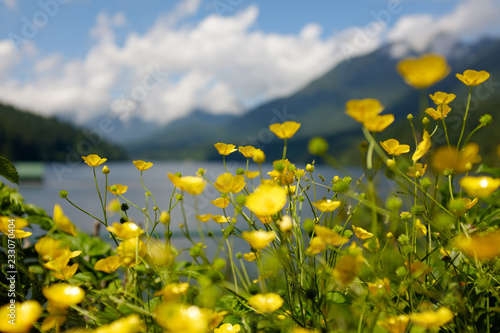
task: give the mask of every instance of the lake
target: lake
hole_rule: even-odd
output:
[[[41,184],[32,183],[20,184],[19,190],[27,202],[45,209],[48,214],[52,216],[54,204],[59,203],[62,207],[64,212],[81,231],[91,234],[94,223],[94,219],[80,211],[59,196],[60,190],[66,190],[71,201],[100,219],[103,215],[93,175],[92,168],[82,162],[80,165],[65,169],[63,174],[56,164],[50,163],[45,164],[44,178]],[[205,169],[207,178],[213,183],[220,174],[225,172],[222,162],[209,162],[203,161],[183,162],[162,161],[154,163],[153,167],[143,172],[144,184],[155,197],[161,210],[168,210],[170,198],[173,191],[173,185],[166,174],[180,172],[184,175],[195,175],[199,168]],[[145,191],[141,184],[140,173],[130,160],[129,162],[113,162],[105,163],[109,168],[108,185],[118,184],[127,185],[129,190],[123,196],[140,207],[145,207]],[[209,203],[220,195],[211,185],[207,184],[205,190],[198,198],[198,206],[202,213],[222,214],[222,210]],[[188,225],[192,233],[196,231],[196,225],[195,213],[192,196],[186,194],[184,204]],[[314,174],[317,181],[319,173],[326,179],[326,185],[338,173],[333,168],[326,166],[317,166]],[[175,234],[179,232],[179,224],[183,223],[183,219],[179,205],[171,212],[171,227]],[[129,217],[137,223],[144,225],[144,217],[138,209],[130,206]],[[105,179],[100,167],[96,168],[98,184],[104,199],[104,185]],[[233,171],[240,167],[245,168],[247,163],[231,161],[227,165],[229,170]],[[209,220],[208,225],[211,229],[220,230],[221,225]],[[263,164],[264,174],[273,169],[272,164]],[[119,220],[119,215],[115,215],[108,219],[109,224]],[[318,199],[325,195],[326,191],[319,188]],[[362,174],[360,170],[351,170],[357,177]],[[257,166],[250,162],[250,170],[257,170]],[[388,190],[393,186],[386,182],[383,186]],[[108,201],[116,196],[108,192]],[[256,186],[259,181],[257,177],[252,183]],[[153,203],[150,198],[149,207],[153,208]],[[305,168],[305,165],[296,165],[300,168]],[[227,212],[230,216],[232,211],[228,208]],[[106,233],[101,227],[101,235]]]

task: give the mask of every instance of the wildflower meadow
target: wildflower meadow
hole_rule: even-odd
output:
[[[400,142],[397,137],[377,139],[395,119],[374,96],[346,101],[345,113],[360,123],[366,142],[361,149],[363,176],[355,177],[338,164],[326,141],[318,136],[309,140],[310,163],[302,168],[287,159],[287,152],[294,149],[291,139],[302,125],[294,121],[272,124],[269,128],[283,143],[283,153],[279,160],[270,160],[265,151],[251,146],[236,146],[230,143],[213,143],[225,166],[228,154],[243,154],[246,167],[220,174],[214,182],[206,177],[207,170],[200,169],[196,174],[186,175],[174,170],[165,175],[176,188],[170,197],[156,197],[142,178],[154,164],[146,161],[132,161],[145,192],[145,202],[132,202],[127,199],[127,184],[111,184],[113,169],[106,165],[106,157],[93,154],[81,158],[88,166],[88,181],[94,183],[101,213],[95,216],[72,200],[72,191],[61,191],[50,214],[23,200],[21,193],[5,184],[0,184],[0,215],[2,279],[1,284],[0,332],[164,332],[169,333],[318,332],[414,332],[500,332],[500,195],[500,168],[481,163],[481,146],[474,142],[474,134],[492,123],[492,116],[479,112],[468,114],[472,92],[490,77],[488,72],[472,70],[452,74],[445,58],[435,54],[426,54],[418,58],[407,58],[398,63],[397,70],[408,84],[421,91],[427,104],[417,105],[407,119],[407,128],[414,138],[409,142]],[[469,88],[468,103],[458,135],[449,136],[446,118],[455,111],[448,105],[457,97],[453,92],[433,91],[431,86],[451,74]],[[99,238],[80,232],[65,214],[58,201],[65,200],[100,224],[103,232]],[[221,210],[219,215],[199,211],[197,199],[210,186],[221,195],[211,203]],[[331,165],[339,174],[327,180],[314,170],[319,162]],[[182,249],[175,246],[173,226],[180,229],[189,246]],[[396,184],[398,190],[383,194],[377,185],[381,178]],[[437,129],[444,130],[446,141],[441,146],[432,141]],[[197,220],[189,220],[184,213],[185,205],[193,205]],[[127,216],[131,210],[139,211],[143,219],[136,222]],[[174,210],[182,211],[183,221],[170,218]],[[32,235],[31,225],[38,225],[43,232],[39,235]],[[274,170],[264,173],[262,164],[270,162]],[[477,124],[472,131],[467,130],[466,122]]]

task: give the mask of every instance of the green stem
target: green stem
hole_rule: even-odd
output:
[[[285,138],[284,141],[283,155],[282,158],[284,160],[286,159],[287,147],[287,138]]]
[[[470,86],[469,92],[467,105],[464,117],[461,131],[459,139],[457,145],[457,151],[461,150],[460,149],[460,144],[465,130],[465,126],[470,106],[471,97],[472,93],[472,86]]]

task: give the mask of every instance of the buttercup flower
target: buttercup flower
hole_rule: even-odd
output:
[[[238,333],[240,330],[240,325],[238,324],[234,325],[227,323],[222,325],[219,328],[214,330],[214,333]]]
[[[271,231],[268,232],[263,230],[260,230],[256,231],[243,231],[242,234],[243,239],[245,239],[250,245],[253,249],[258,250],[264,249],[266,247],[273,241],[276,237],[275,233]]]
[[[253,157],[257,149],[255,147],[251,146],[239,146],[238,149],[243,155],[244,157],[249,158]]]
[[[185,191],[192,195],[198,195],[202,193],[204,189],[206,184],[202,177],[196,176],[187,176],[179,177],[173,174],[169,173],[168,177],[174,185],[183,191]]]
[[[100,326],[95,330],[95,333],[112,333],[116,332],[125,333],[130,333],[145,332],[146,326],[142,322],[140,318],[136,313],[131,315],[118,319],[109,324]]]
[[[139,236],[144,233],[144,230],[142,229],[134,223],[132,222],[126,222],[122,224],[117,222],[114,222],[112,226],[108,227],[107,226],[107,230],[115,234],[118,238],[125,239],[134,238]]]
[[[265,162],[265,156],[264,152],[260,149],[257,149],[254,154],[253,159],[254,162],[260,164]]]
[[[417,161],[427,153],[431,147],[431,142],[429,133],[425,130],[424,131],[423,138],[421,142],[419,143],[415,152],[412,157],[413,162]]]
[[[22,218],[18,217],[14,217],[0,216],[0,231],[6,235],[10,235],[12,232],[16,239],[19,239],[29,237],[32,233],[21,229],[29,225],[28,221]],[[14,228],[10,228],[8,227],[14,225]],[[15,220],[12,222],[10,221]]]
[[[260,173],[259,171],[245,171],[245,177],[246,175],[248,179],[252,179],[258,177]]]
[[[390,155],[399,156],[404,153],[406,153],[410,151],[410,146],[405,144],[401,145],[398,140],[394,139],[388,139],[388,140],[381,142],[380,143],[381,147]]]
[[[397,316],[394,316],[388,317],[383,320],[381,320],[377,321],[377,324],[387,330],[391,333],[403,333],[405,332],[408,325],[409,319],[410,318],[406,315],[401,315]]]
[[[166,285],[162,288],[162,289],[155,293],[154,296],[159,296],[159,295],[163,296],[163,300],[175,301],[179,300],[181,295],[183,295],[187,294],[189,287],[189,283],[170,283]]]
[[[15,324],[10,323],[11,317],[8,315],[12,313],[10,307],[11,303],[5,305],[0,308],[0,331],[7,333],[22,333],[29,332],[34,323],[38,320],[42,312],[42,308],[37,301],[30,300],[22,303],[16,303],[14,308]]]
[[[216,188],[218,190],[225,193],[237,193],[241,191],[245,186],[245,180],[244,176],[240,175],[233,176],[232,174],[228,173],[224,173],[218,177],[214,185]]]
[[[474,197],[483,198],[488,196],[494,192],[500,185],[500,178],[494,178],[485,176],[479,177],[465,176],[460,181],[460,185],[464,188],[468,195]]]
[[[98,260],[94,266],[94,270],[102,271],[106,273],[110,273],[114,272],[119,268],[120,264],[120,257],[116,255],[112,256],[110,256],[106,258]]]
[[[355,256],[351,255],[345,255],[338,261],[333,271],[333,275],[334,279],[344,286],[348,285],[354,281],[364,263],[364,258],[360,255]]]
[[[137,238],[129,238],[120,243],[117,248],[117,252],[120,258],[121,265],[132,267],[139,263],[141,258],[146,254],[147,250],[145,243],[141,240]],[[136,252],[139,256],[139,258],[136,257]]]
[[[471,170],[474,163],[480,162],[481,158],[478,154],[479,150],[479,146],[475,143],[468,143],[457,154],[457,149],[453,146],[449,147],[445,146],[437,148],[431,158],[432,167],[439,172],[443,172],[447,169],[453,169],[455,174],[465,173]]]
[[[368,99],[356,100],[356,99],[348,101],[346,104],[346,113],[357,121],[363,123],[367,119],[371,118],[377,115],[382,112],[384,108],[380,102],[380,101],[370,98],[366,98]]]
[[[388,126],[394,122],[394,115],[392,114],[388,114],[384,115],[377,115],[373,117],[366,119],[363,121],[363,125],[368,131],[373,132],[381,132],[387,128]]]
[[[217,223],[226,223],[230,222],[230,218],[228,218],[222,215],[213,215],[211,219]]]
[[[410,317],[411,320],[415,325],[423,327],[427,329],[436,328],[440,327],[446,324],[452,320],[454,316],[450,310],[445,307],[441,307],[436,311],[426,311],[419,313],[412,314]]]
[[[426,226],[422,223],[420,219],[417,219],[415,224],[417,232],[421,235],[424,236],[428,235],[427,234],[427,230]]]
[[[209,331],[209,322],[211,318],[209,311],[192,305],[186,305],[175,302],[162,302],[155,310],[155,321],[169,332],[196,333],[205,333]]]
[[[369,291],[374,295],[376,296],[377,295],[381,292],[385,292],[390,293],[390,283],[389,279],[385,278],[377,280],[373,283],[369,282],[367,283]]]
[[[417,163],[416,162],[415,166],[409,166],[407,171],[406,174],[411,177],[418,177],[416,178],[422,177],[425,173],[427,168],[427,164]]]
[[[312,238],[308,247],[306,250],[306,253],[311,255],[318,254],[326,250],[327,245],[321,238],[316,236]]]
[[[102,158],[95,154],[91,154],[87,156],[81,156],[82,158],[85,162],[87,164],[90,166],[95,167],[100,165],[107,161],[107,159],[106,158]]]
[[[257,294],[253,296],[248,299],[248,304],[259,312],[264,313],[271,313],[279,309],[283,304],[284,300],[278,294],[274,293],[268,293],[266,294]]]
[[[75,305],[81,302],[85,295],[84,291],[80,287],[76,286],[72,286],[68,284],[55,284],[49,287],[43,288],[42,292],[48,300],[55,303],[58,307],[62,308],[66,308],[70,306]]]
[[[476,86],[482,83],[487,80],[490,76],[489,72],[483,71],[467,70],[462,74],[456,73],[456,77],[466,85],[469,86]]]
[[[114,184],[116,185],[112,185],[108,186],[108,191],[116,195],[121,195],[127,192],[128,186],[123,185],[119,184]]]
[[[438,91],[433,95],[429,95],[429,96],[433,101],[436,105],[448,104],[453,101],[456,97],[456,95],[451,93],[451,94],[446,93]]]
[[[461,235],[455,238],[454,242],[453,242],[456,247],[469,256],[478,258],[480,260],[490,260],[496,258],[500,256],[500,231],[497,230],[493,232],[487,233],[476,233],[469,235]]]
[[[51,261],[59,257],[68,254],[69,258],[73,258],[81,254],[82,251],[75,251],[71,252],[69,248],[62,245],[62,242],[59,240],[55,240],[46,236],[39,239],[35,245],[35,249],[39,254],[43,260],[47,261]]]
[[[324,226],[316,225],[315,226],[314,231],[316,236],[320,238],[325,244],[333,246],[340,246],[347,243],[349,239],[345,237],[340,235],[336,232],[330,228]]]
[[[311,204],[316,207],[319,210],[323,212],[332,212],[338,208],[341,204],[341,201],[335,201],[328,199],[325,199],[314,202]]]
[[[65,232],[74,236],[76,236],[77,235],[76,228],[66,215],[64,215],[63,211],[60,205],[55,203],[54,208],[53,215],[53,219],[55,223],[59,228],[61,230]]]
[[[269,129],[277,136],[282,139],[287,139],[293,137],[293,136],[298,130],[300,128],[301,124],[293,121],[288,121],[281,124],[280,123],[276,123],[269,126]]]
[[[407,83],[411,86],[418,89],[429,87],[445,78],[450,73],[450,67],[448,66],[445,58],[436,54],[426,54],[418,58],[407,58],[400,61],[397,65],[397,70]]]
[[[133,161],[133,163],[139,171],[144,171],[148,169],[153,166],[153,163],[149,162],[146,162],[142,160],[136,160],[138,161]]]
[[[355,234],[359,239],[364,240],[373,237],[373,234],[360,227],[355,227],[357,226],[352,225],[352,228]]]
[[[251,211],[257,215],[272,215],[278,212],[285,206],[287,199],[287,194],[286,189],[280,186],[276,185],[262,184],[256,188],[254,192],[247,196],[245,203],[245,206]]]
[[[251,253],[247,253],[243,254],[243,259],[245,259],[247,261],[252,262],[256,260],[259,256],[258,252],[249,252]]]
[[[201,215],[197,215],[196,218],[202,222],[207,222],[211,219],[212,215],[213,214],[199,214]]]
[[[211,203],[217,207],[225,209],[229,204],[230,200],[229,199],[225,197],[221,197],[211,201]]]
[[[437,110],[436,110],[433,108],[427,108],[425,111],[427,114],[431,116],[434,120],[442,119],[445,117],[447,117],[447,115],[451,110],[451,109],[448,105],[444,104],[437,106]]]
[[[235,145],[232,144],[218,143],[214,145],[220,155],[226,155],[226,156],[237,150]]]

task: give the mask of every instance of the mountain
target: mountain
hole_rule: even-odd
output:
[[[138,116],[134,116],[129,119],[123,120],[117,116],[111,117],[103,116],[99,116],[88,121],[82,126],[90,130],[97,128],[99,128],[99,124],[103,121],[109,122],[109,126],[112,130],[104,134],[104,138],[110,142],[119,145],[124,145],[141,140],[150,133],[157,131],[162,126],[156,122],[144,120]]]
[[[407,85],[395,69],[399,59],[393,56],[395,45],[388,44],[369,54],[342,62],[328,72],[289,96],[272,100],[253,109],[241,116],[219,122],[216,117],[212,123],[199,122],[196,118],[190,116],[169,124],[153,136],[137,145],[130,152],[134,155],[153,158],[182,158],[186,157],[212,159],[220,158],[212,145],[217,142],[224,142],[239,145],[249,144],[264,149],[270,160],[280,158],[283,141],[274,137],[268,130],[269,124],[291,120],[299,122],[303,125],[290,142],[293,148],[289,152],[290,158],[306,161],[314,158],[307,153],[307,141],[314,136],[324,136],[330,144],[330,152],[344,163],[359,163],[359,153],[358,146],[363,139],[360,125],[344,113],[345,104],[349,99],[376,98],[386,107],[384,113],[394,113],[396,121],[376,139],[395,137],[406,143],[414,142],[411,129],[406,118],[410,112],[415,116],[415,124],[423,117],[422,111],[418,109],[419,101],[428,102],[430,98]],[[457,113],[463,113],[468,90],[454,75],[468,69],[485,70],[491,73],[491,78],[483,85],[476,88],[473,102],[479,102],[479,108],[473,103],[468,122],[469,131],[477,125],[480,114],[489,113],[498,119],[499,111],[495,106],[499,102],[500,63],[495,60],[500,52],[500,39],[485,39],[473,44],[455,43],[446,47],[448,52],[447,56],[451,71],[447,78],[427,90],[430,94],[436,91],[454,92],[458,97],[450,106]],[[486,141],[483,147],[485,155],[491,154],[493,147],[492,140],[485,139],[494,133],[491,127],[478,132],[472,139]],[[457,117],[448,116],[450,137],[457,137],[461,128]],[[440,35],[439,43],[430,47],[443,45],[446,38]],[[431,118],[432,131],[435,125]]]
[[[95,153],[110,159],[125,159],[127,155],[123,149],[104,140],[99,129],[85,130],[53,118],[47,118],[17,109],[11,105],[0,104],[0,155],[12,161],[61,161],[72,162],[80,156]]]

